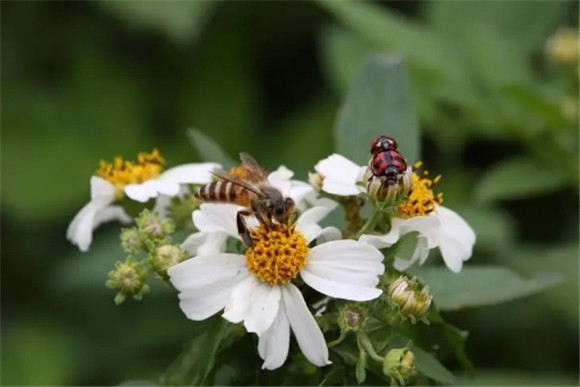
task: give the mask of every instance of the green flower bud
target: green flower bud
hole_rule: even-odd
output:
[[[407,348],[396,348],[398,349],[393,349],[388,352],[384,359],[383,366],[383,373],[391,378],[391,385],[404,385],[416,374],[415,365],[415,355]]]
[[[177,229],[181,229],[192,232],[196,230],[192,221],[192,212],[198,208],[199,208],[200,201],[191,194],[187,194],[182,196],[177,196],[171,199],[168,209],[169,216],[174,222]],[[197,190],[197,186],[195,186],[190,190]]]
[[[415,277],[411,279],[405,276],[401,276],[390,285],[387,292],[387,296],[391,304],[398,308],[400,313],[403,318],[409,318],[413,323],[419,319],[424,319],[429,309],[433,297],[429,292],[427,286],[422,286]]]
[[[173,221],[170,219],[161,220],[158,213],[152,213],[147,209],[142,211],[136,221],[142,237],[145,241],[145,243],[149,242],[158,243],[166,240],[169,234],[173,232],[175,228]]]
[[[367,309],[361,306],[354,304],[349,303],[339,309],[338,323],[342,331],[346,332],[351,331],[356,331],[363,330],[366,322],[367,316]]]
[[[411,167],[407,168],[401,175],[397,183],[393,184],[388,184],[387,180],[383,177],[377,176],[372,173],[371,166],[371,160],[364,174],[363,181],[366,182],[366,188],[367,192],[371,198],[377,201],[389,203],[393,203],[402,198],[406,198],[412,188],[412,177],[413,173]]]
[[[154,253],[152,260],[152,264],[153,268],[158,275],[164,279],[168,279],[168,275],[167,272],[169,268],[184,260],[187,257],[188,253],[184,250],[177,246],[173,245],[162,245],[164,246],[157,247]]]
[[[121,303],[129,296],[139,300],[141,299],[143,294],[149,291],[149,286],[145,284],[146,272],[140,267],[139,263],[135,263],[130,256],[125,262],[117,262],[115,265],[116,269],[108,273],[109,280],[105,283],[107,287],[117,290],[118,294],[115,298],[115,302],[117,305]]]
[[[141,238],[139,231],[135,226],[130,228],[123,228],[120,235],[122,248],[129,253],[137,253],[145,250],[145,246]]]

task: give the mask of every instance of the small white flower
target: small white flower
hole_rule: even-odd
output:
[[[413,191],[408,202],[414,202],[417,198],[417,205],[425,207],[423,211],[412,210],[391,219],[391,230],[386,235],[364,235],[359,239],[380,248],[388,247],[396,243],[401,236],[413,231],[419,232],[416,248],[410,258],[396,257],[394,265],[399,270],[405,270],[418,260],[420,265],[428,258],[429,250],[438,247],[448,268],[454,272],[460,272],[463,263],[471,257],[476,238],[474,231],[461,216],[450,209],[440,205],[441,195],[434,195],[430,187],[438,182],[438,178],[431,180],[425,175],[412,175]],[[322,189],[329,193],[342,196],[355,195],[364,190],[357,184],[362,178],[361,171],[367,167],[360,167],[351,161],[340,155],[334,154],[316,164],[315,170],[323,177]],[[412,207],[409,203],[403,207]]]
[[[130,223],[131,219],[121,206],[112,204],[125,197],[138,202],[144,203],[159,196],[174,196],[179,193],[182,184],[205,184],[211,180],[211,171],[221,166],[215,163],[199,163],[187,164],[168,169],[164,172],[160,173],[163,160],[157,151],[150,154],[140,154],[138,163],[131,163],[118,158],[114,164],[101,163],[101,167],[97,172],[98,176],[92,176],[90,181],[91,187],[91,201],[81,209],[73,219],[67,230],[67,238],[82,251],[87,251],[92,241],[92,232],[102,223],[115,220],[125,223]]]
[[[253,244],[244,254],[215,253],[190,259],[169,269],[170,280],[179,293],[180,307],[189,319],[202,320],[224,309],[223,317],[234,323],[243,322],[248,332],[255,332],[259,337],[258,351],[264,361],[263,368],[272,369],[280,367],[287,359],[291,329],[303,353],[314,365],[323,366],[329,364],[327,347],[323,335],[308,308],[299,290],[291,281],[299,274],[305,283],[321,293],[332,297],[358,301],[372,300],[382,293],[376,286],[384,269],[381,253],[372,245],[352,240],[333,240],[309,249],[308,244],[324,232],[317,223],[332,210],[327,207],[314,207],[305,211],[294,225],[259,226],[251,231]],[[237,231],[233,216],[237,210],[236,206],[206,203],[194,215],[195,225],[206,232],[220,233],[237,237]]]

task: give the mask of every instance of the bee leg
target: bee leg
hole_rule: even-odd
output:
[[[259,222],[264,225],[266,229],[269,229],[269,225],[270,223],[265,220],[261,209],[256,201],[252,201],[251,203],[251,207],[253,211],[254,214]]]
[[[248,247],[252,246],[253,242],[250,236],[249,230],[247,226],[243,217],[251,215],[251,213],[247,211],[239,211],[236,216],[236,218],[238,233],[242,239],[243,243]]]

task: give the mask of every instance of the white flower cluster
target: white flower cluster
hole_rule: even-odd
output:
[[[264,361],[263,368],[274,369],[282,366],[288,355],[291,330],[301,350],[309,361],[318,366],[330,364],[328,349],[323,335],[295,281],[299,275],[303,283],[325,296],[352,301],[367,301],[379,297],[383,291],[376,287],[384,271],[383,256],[378,249],[393,245],[403,235],[412,231],[419,232],[417,248],[409,261],[397,256],[396,269],[405,270],[415,261],[424,262],[430,249],[438,246],[448,267],[455,272],[461,271],[462,263],[470,257],[475,238],[474,232],[458,214],[440,205],[427,215],[392,219],[390,231],[383,235],[362,235],[358,240],[342,239],[341,231],[334,227],[323,228],[318,224],[339,204],[319,191],[329,193],[331,197],[361,195],[365,189],[359,183],[366,167],[359,166],[340,155],[334,154],[318,163],[314,168],[322,179],[320,187],[292,179],[294,173],[283,166],[268,175],[269,183],[285,196],[293,199],[300,214],[295,222],[279,229],[266,227],[250,217],[248,221],[254,244],[238,254],[226,252],[226,242],[231,239],[240,240],[235,216],[243,207],[226,203],[204,203],[192,213],[193,223],[198,231],[187,238],[181,245],[192,257],[170,268],[168,272],[171,283],[179,292],[180,306],[187,317],[193,320],[203,320],[223,310],[222,317],[234,323],[243,323],[247,331],[259,335],[258,352]],[[210,171],[220,166],[214,163],[182,165],[138,184],[118,185],[96,176],[91,178],[91,200],[72,221],[67,233],[68,238],[82,250],[87,250],[91,242],[93,230],[101,223],[110,220],[129,221],[128,217],[121,206],[113,205],[122,189],[122,197],[140,202],[178,195],[185,184],[205,184],[211,181]]]

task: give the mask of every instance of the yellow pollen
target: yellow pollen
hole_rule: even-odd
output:
[[[292,279],[296,277],[306,263],[306,258],[309,250],[306,239],[303,234],[295,230],[295,225],[290,226],[283,224],[269,224],[267,228],[263,223],[256,229],[250,230],[250,235],[253,242],[252,246],[246,250],[246,264],[249,271],[257,277],[260,281],[268,283],[271,285],[282,284],[288,284]]]
[[[107,163],[101,159],[99,168],[96,172],[96,175],[112,183],[117,186],[124,186],[130,184],[137,184],[158,177],[163,168],[162,166],[165,161],[157,149],[155,149],[150,153],[140,152],[137,157],[137,162],[128,161],[119,156],[115,158],[113,163]]]
[[[435,209],[435,205],[443,203],[443,193],[434,194],[432,188],[435,185],[441,180],[441,174],[432,179],[428,178],[428,171],[423,171],[420,175],[414,174],[412,176],[412,189],[408,196],[408,200],[400,205],[398,208],[399,213],[409,218],[417,216],[422,216],[427,215]],[[422,164],[420,161],[413,166],[413,170],[416,171]]]

